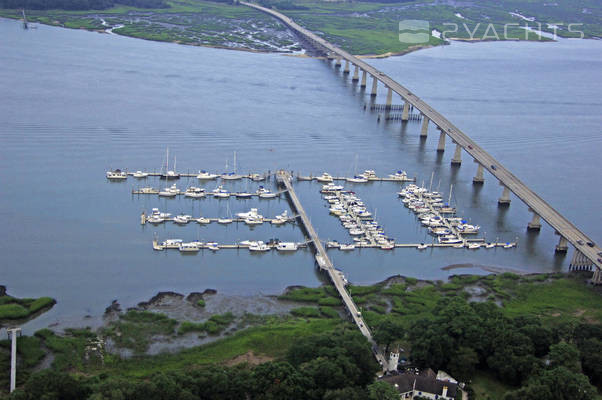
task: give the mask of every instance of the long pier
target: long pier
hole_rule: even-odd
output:
[[[316,260],[320,269],[325,271],[338,292],[343,302],[353,321],[362,333],[372,345],[375,357],[382,367],[386,367],[386,359],[384,355],[377,347],[372,335],[355,303],[347,291],[343,279],[335,268],[310,221],[295,192],[291,183],[292,179],[291,175],[286,171],[280,170],[276,175],[278,184],[284,186],[287,190],[286,192],[312,243],[316,253]]]
[[[499,205],[510,205],[510,191],[528,206],[534,217],[527,226],[530,230],[539,230],[541,226],[540,219],[544,219],[560,237],[556,252],[567,252],[567,242],[576,247],[571,267],[576,266],[583,270],[595,266],[592,282],[602,285],[602,258],[596,255],[602,252],[602,248],[557,211],[468,136],[427,103],[416,95],[384,73],[358,58],[332,44],[296,23],[290,18],[276,11],[248,2],[243,1],[239,3],[266,13],[278,19],[317,49],[321,50],[331,58],[336,59],[336,65],[341,67],[341,61],[345,60],[344,73],[350,74],[350,64],[354,66],[353,81],[359,81],[359,71],[362,70],[361,87],[366,88],[367,74],[372,77],[372,96],[376,97],[378,81],[387,88],[386,106],[392,107],[392,95],[394,91],[404,102],[403,112],[404,120],[408,119],[410,107],[421,112],[423,119],[421,136],[427,136],[429,121],[433,123],[440,132],[437,150],[442,153],[445,149],[446,136],[450,137],[456,146],[454,156],[451,161],[455,165],[461,164],[462,151],[468,153],[477,165],[477,171],[473,182],[480,185],[484,182],[483,171],[486,170],[497,179],[502,187],[502,194],[499,200]]]

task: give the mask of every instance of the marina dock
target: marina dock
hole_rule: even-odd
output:
[[[375,357],[383,368],[386,366],[386,358],[375,342],[370,331],[357,307],[345,287],[345,282],[343,278],[335,268],[310,221],[297,196],[291,183],[292,179],[291,174],[282,170],[277,172],[277,183],[283,186],[287,189],[286,193],[294,209],[297,213],[305,230],[309,236],[316,254],[315,257],[319,268],[327,273],[331,281],[335,287],[353,321],[367,339],[372,345]]]

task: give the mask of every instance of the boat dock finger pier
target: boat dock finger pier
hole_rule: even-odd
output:
[[[278,185],[286,188],[286,193],[291,204],[301,221],[301,225],[308,234],[316,254],[315,257],[319,268],[327,273],[331,281],[335,287],[353,321],[355,324],[372,345],[375,357],[382,367],[386,367],[386,359],[383,353],[379,350],[374,341],[373,337],[356,305],[346,289],[343,279],[334,266],[310,221],[295,192],[292,185],[292,178],[289,172],[281,170],[277,172],[276,176]]]

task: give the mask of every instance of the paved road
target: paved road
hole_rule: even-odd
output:
[[[374,348],[375,343],[372,337],[372,335],[358,309],[345,287],[345,283],[328,256],[325,249],[313,227],[296,194],[292,186],[292,178],[289,172],[283,171],[277,171],[278,181],[285,185],[288,195],[304,225],[313,243],[317,256],[321,257],[321,261],[318,262],[320,268],[326,271],[344,303],[354,322],[361,332],[368,340]],[[386,360],[380,349],[374,353],[377,360],[382,366],[386,366]]]
[[[360,67],[398,94],[417,109],[438,127],[443,132],[461,146],[473,158],[494,176],[544,220],[596,265],[597,269],[602,270],[602,262],[598,261],[597,253],[602,251],[599,245],[591,247],[584,244],[593,241],[534,192],[469,137],[428,104],[403,86],[369,64],[342,50],[297,24],[290,18],[276,11],[254,4],[241,1],[241,4],[260,10],[277,18],[298,34],[310,41]],[[584,242],[581,246],[578,241]]]

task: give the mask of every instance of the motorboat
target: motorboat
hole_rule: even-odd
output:
[[[391,250],[395,248],[394,244],[390,243],[380,244],[380,248],[384,250]]]
[[[188,223],[192,220],[192,216],[183,214],[175,216],[173,220],[175,223],[183,225]]]
[[[204,170],[201,170],[197,176],[197,179],[202,180],[213,180],[220,176],[219,175],[210,173]]]
[[[493,248],[497,245],[495,243],[491,243],[489,242],[485,244],[484,247],[487,248]]]
[[[148,173],[141,171],[137,171],[133,173],[133,177],[136,178],[145,178],[149,176],[149,173]]]
[[[140,194],[158,194],[159,192],[159,190],[151,187],[143,187],[139,189],[136,191]]]
[[[447,236],[449,237],[438,237],[438,242],[442,244],[450,244],[463,243],[462,239],[460,239],[454,236],[452,237]]]
[[[196,187],[188,187],[185,193],[185,197],[194,198],[200,198],[205,197],[205,189]]]
[[[481,245],[480,243],[468,243],[467,247],[469,248],[467,249],[478,249],[482,246]]]
[[[223,186],[220,185],[211,192],[215,198],[229,198],[231,194],[228,190],[224,189]]]
[[[161,217],[152,215],[147,217],[147,222],[151,223],[152,224],[159,224],[164,222],[165,220],[166,219]]]
[[[217,221],[217,223],[222,224],[229,224],[233,222],[233,219],[229,218],[219,218]]]
[[[258,194],[259,198],[266,199],[270,198],[274,198],[278,196],[278,193],[274,193],[269,190],[264,188],[260,193],[258,189]]]
[[[161,245],[162,246],[165,248],[172,249],[179,249],[180,245],[184,242],[180,239],[168,239],[164,241],[163,241]]]
[[[451,247],[458,248],[464,248],[464,244],[462,243],[458,243],[460,244],[455,244]]]
[[[237,192],[239,193],[235,193],[236,198],[250,198],[254,195],[252,193],[244,192]]]
[[[361,176],[368,180],[373,180],[378,179],[378,178],[374,170],[366,170],[359,176]]]
[[[202,243],[198,242],[189,242],[185,243],[181,243],[179,246],[179,251],[182,252],[198,252]]]
[[[248,225],[258,225],[263,224],[263,217],[259,216],[260,217],[249,217],[245,218],[244,223]]]
[[[360,176],[357,175],[352,178],[346,178],[347,183],[348,182],[355,183],[364,183],[368,182],[368,179],[360,175]]]
[[[327,183],[329,182],[333,182],[333,177],[329,174],[325,172],[320,176],[316,177],[316,180],[319,182]]]
[[[452,232],[451,231],[449,228],[441,227],[437,227],[435,228],[430,226],[429,231],[435,235],[441,235],[439,236],[448,235]]]
[[[253,181],[261,181],[266,179],[266,176],[255,173],[254,173],[250,175],[249,174],[249,178]]]
[[[517,245],[514,243],[505,243],[503,247],[507,249],[515,247]]]
[[[327,247],[330,248],[337,248],[341,245],[336,241],[328,241],[327,243]]]
[[[219,250],[219,246],[217,242],[209,242],[205,244],[206,248],[213,251],[217,251]]]
[[[284,224],[289,221],[288,211],[287,213],[286,209],[283,213],[277,216],[273,219],[272,218],[271,223],[275,225],[279,225]]]
[[[364,230],[357,228],[355,229],[351,229],[349,230],[349,234],[353,236],[357,236],[365,234]]]
[[[167,188],[163,188],[163,189],[159,191],[158,195],[162,197],[174,197],[180,193],[180,191],[176,186],[176,184],[173,184],[173,185]]]
[[[422,250],[428,248],[428,245],[423,243],[420,243],[417,247],[418,250]]]
[[[106,175],[107,179],[112,180],[123,180],[127,179],[127,172],[119,169],[114,169],[116,170],[111,170],[106,172]]]
[[[241,212],[236,214],[237,217],[239,218],[243,218],[256,217],[260,216],[258,213],[258,209],[256,208],[251,208],[251,210],[247,212]]]
[[[456,226],[456,228],[459,233],[466,234],[475,234],[479,232],[480,226],[476,225],[464,224],[460,224]]]
[[[199,217],[199,218],[195,220],[200,224],[207,224],[211,223],[211,220],[207,218],[201,217]]]
[[[324,193],[328,193],[332,192],[341,191],[345,188],[344,187],[340,185],[335,185],[331,183],[330,184],[324,185],[322,187],[321,192]]]
[[[262,241],[258,241],[252,244],[248,247],[250,251],[261,252],[269,251],[270,249],[270,247]]]
[[[158,208],[152,208],[151,214],[150,217],[157,217],[165,219],[171,217],[171,215],[170,213],[166,213],[160,212]]]
[[[354,250],[355,249],[355,245],[353,244],[340,244],[339,249],[339,250],[346,251]]]
[[[298,244],[293,242],[281,242],[277,244],[276,249],[279,251],[296,251],[298,248]]]
[[[404,181],[408,180],[406,172],[400,170],[393,174],[390,174],[389,177],[390,178],[395,180]]]

